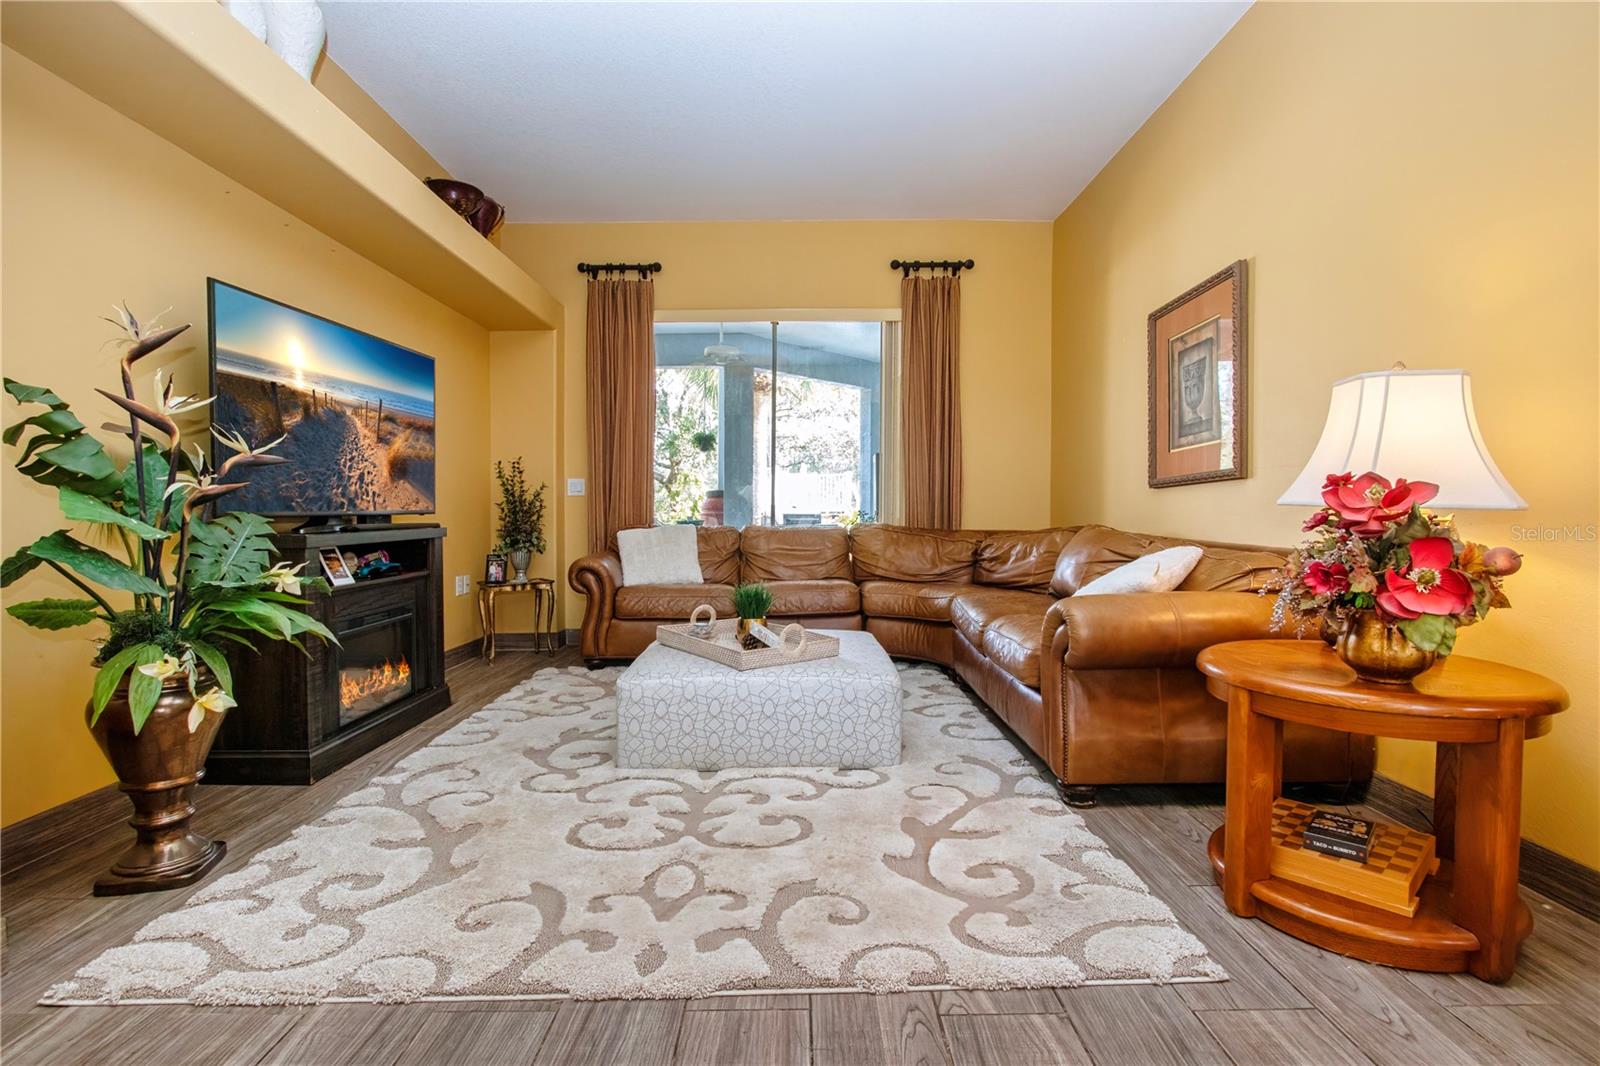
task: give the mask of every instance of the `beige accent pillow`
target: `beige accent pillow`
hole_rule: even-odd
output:
[[[1078,590],[1076,596],[1136,593],[1165,592],[1175,590],[1196,566],[1203,555],[1202,549],[1196,546],[1179,546],[1148,554],[1123,565],[1093,580]]]
[[[693,525],[672,525],[619,531],[617,535],[618,552],[622,565],[624,586],[672,584],[703,584],[703,577],[699,562],[697,530]]]

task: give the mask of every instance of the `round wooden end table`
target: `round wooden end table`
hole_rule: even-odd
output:
[[[490,661],[494,659],[496,651],[497,621],[496,599],[503,594],[533,593],[533,650],[554,653],[558,650],[554,630],[556,600],[553,580],[548,578],[530,578],[524,581],[492,583],[479,581],[479,610],[483,634],[481,650],[482,657]]]
[[[1518,947],[1533,927],[1531,913],[1517,895],[1523,742],[1550,731],[1552,715],[1567,707],[1568,695],[1559,684],[1534,673],[1482,660],[1453,655],[1404,686],[1365,683],[1322,642],[1257,640],[1225,643],[1201,651],[1196,664],[1208,677],[1208,690],[1228,704],[1226,819],[1208,843],[1228,909],[1236,915],[1259,918],[1300,939],[1346,955],[1396,967],[1441,972],[1467,971],[1486,981],[1502,982],[1513,974]],[[1416,915],[1409,918],[1271,875],[1273,805],[1282,788],[1282,723],[1291,722],[1368,735],[1431,741],[1437,744],[1433,827],[1441,869],[1422,884]]]

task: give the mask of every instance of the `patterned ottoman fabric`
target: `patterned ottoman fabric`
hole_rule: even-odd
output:
[[[895,666],[876,640],[866,632],[830,631],[841,641],[838,657],[743,672],[653,642],[617,680],[617,765],[622,768],[717,770],[742,767],[812,767],[865,768],[898,764],[901,754],[901,682]]]

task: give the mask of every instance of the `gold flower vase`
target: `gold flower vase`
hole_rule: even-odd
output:
[[[749,651],[763,646],[761,642],[751,634],[751,627],[758,625],[765,626],[767,621],[764,616],[756,618],[738,617],[735,632],[736,638],[741,645]]]
[[[1336,653],[1363,680],[1380,684],[1405,685],[1434,664],[1438,653],[1420,649],[1411,643],[1397,627],[1380,619],[1373,610],[1355,612],[1347,621],[1334,646]]]

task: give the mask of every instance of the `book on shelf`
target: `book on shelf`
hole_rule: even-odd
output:
[[[1328,811],[1318,810],[1306,824],[1303,833],[1303,845],[1306,849],[1323,854],[1364,862],[1368,859],[1376,823]]]

